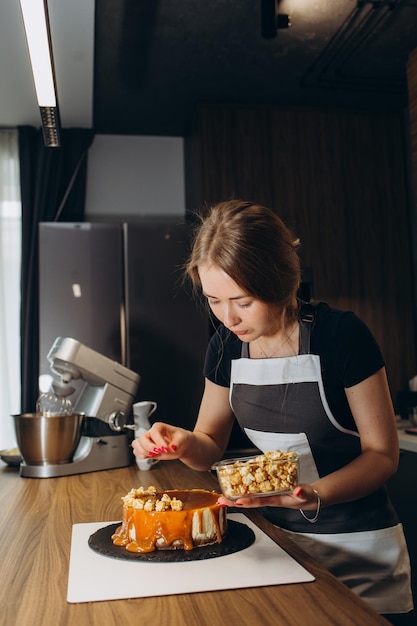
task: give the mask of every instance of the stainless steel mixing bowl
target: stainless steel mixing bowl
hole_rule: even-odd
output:
[[[13,415],[17,442],[21,455],[27,465],[56,465],[71,462],[81,435],[81,428],[84,415],[79,413],[63,416],[41,416],[34,413]]]

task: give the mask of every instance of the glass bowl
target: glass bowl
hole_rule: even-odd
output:
[[[276,450],[261,455],[223,460],[213,465],[212,469],[216,471],[220,487],[224,496],[231,500],[236,500],[243,497],[262,497],[291,492],[298,483],[299,471],[299,458],[295,452],[283,452]]]

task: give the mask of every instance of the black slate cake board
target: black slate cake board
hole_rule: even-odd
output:
[[[181,549],[171,550],[156,550],[152,552],[144,553],[134,553],[127,551],[125,547],[114,545],[111,538],[121,523],[114,523],[98,530],[89,537],[88,544],[92,550],[104,556],[114,558],[126,560],[154,562],[162,563],[194,561],[215,558],[241,551],[250,546],[255,541],[255,534],[249,527],[244,524],[232,520],[228,520],[228,524],[227,533],[222,542],[214,545],[198,547],[192,550],[185,550]]]

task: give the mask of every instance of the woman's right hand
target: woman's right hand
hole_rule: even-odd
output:
[[[135,456],[142,459],[151,458],[157,458],[163,460],[172,460],[181,458],[186,453],[193,435],[190,431],[161,422],[155,422],[148,431],[144,433],[132,442],[133,451]]]

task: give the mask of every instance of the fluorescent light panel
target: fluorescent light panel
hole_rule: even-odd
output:
[[[56,100],[52,60],[52,53],[50,49],[47,20],[47,8],[43,0],[20,0],[33,74],[38,103],[40,107],[56,107]]]
[[[59,113],[57,105],[55,87],[52,49],[50,35],[47,0],[20,0],[23,19],[38,103],[40,110],[44,141],[47,147],[60,147],[59,122]]]

